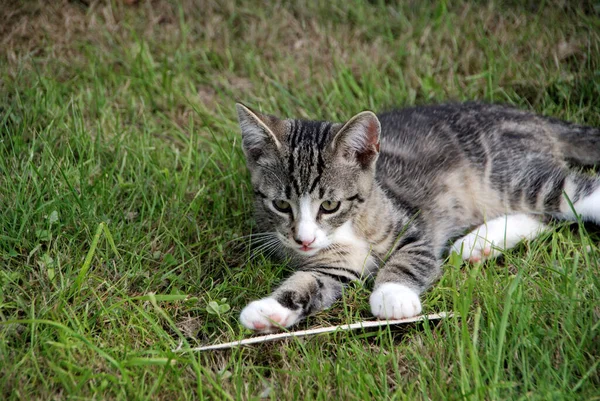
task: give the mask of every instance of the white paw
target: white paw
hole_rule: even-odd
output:
[[[268,332],[275,331],[282,327],[288,327],[299,321],[299,312],[291,310],[285,307],[273,298],[269,297],[254,301],[247,305],[242,311],[240,317],[241,323],[247,328],[262,332]]]
[[[418,295],[415,291],[404,285],[395,283],[385,283],[376,289],[372,294],[370,298],[370,302],[372,314],[378,318],[391,320],[394,319],[399,319],[416,316],[421,313],[422,308],[420,300]]]
[[[486,231],[481,229],[476,232],[472,232],[456,241],[452,246],[451,251],[455,252],[462,257],[463,260],[473,263],[479,262],[491,257],[495,257],[499,255],[498,251],[494,249],[494,244],[486,238]]]

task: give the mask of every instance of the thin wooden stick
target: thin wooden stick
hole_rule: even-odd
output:
[[[452,317],[453,313],[442,312],[437,314],[421,315],[415,317],[396,320],[363,321],[351,324],[332,326],[306,330],[265,335],[232,342],[211,345],[185,349],[179,348],[173,350],[173,352],[196,352],[231,348],[253,344],[273,341],[295,337],[301,337],[338,331],[348,331],[367,328],[380,327],[403,324],[427,320],[437,320],[445,318]]]

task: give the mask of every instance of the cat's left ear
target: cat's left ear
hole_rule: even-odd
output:
[[[365,111],[356,115],[352,118],[336,133],[331,145],[335,152],[352,162],[356,162],[363,168],[371,167],[377,159],[379,153],[381,126],[377,117],[372,111]]]

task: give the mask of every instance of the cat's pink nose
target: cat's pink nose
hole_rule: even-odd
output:
[[[315,240],[317,238],[313,237],[312,239],[300,239],[296,237],[294,239],[296,243],[305,247],[307,247],[311,245]]]

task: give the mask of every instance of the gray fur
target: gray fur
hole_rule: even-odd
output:
[[[344,284],[376,273],[375,287],[391,282],[403,284],[420,294],[439,278],[442,258],[452,239],[485,222],[503,215],[526,213],[538,216],[567,217],[570,208],[563,192],[574,203],[588,196],[600,187],[600,179],[569,170],[568,162],[591,165],[600,163],[600,130],[539,116],[510,107],[477,103],[464,103],[409,108],[381,114],[377,118],[371,113],[360,113],[346,125],[293,119],[281,120],[253,112],[243,106],[238,107],[244,147],[256,195],[255,206],[257,224],[260,230],[293,243],[297,230],[296,216],[300,196],[309,196],[316,203],[326,200],[341,201],[340,211],[333,215],[319,215],[316,222],[325,233],[331,234],[348,222],[356,236],[355,240],[336,242],[309,257],[287,246],[279,246],[280,256],[290,257],[297,271],[280,286],[272,296],[282,305],[304,316],[329,306],[341,295]],[[269,203],[276,199],[287,200],[293,207],[287,216],[274,212]],[[600,217],[583,215],[584,219],[600,219]]]

